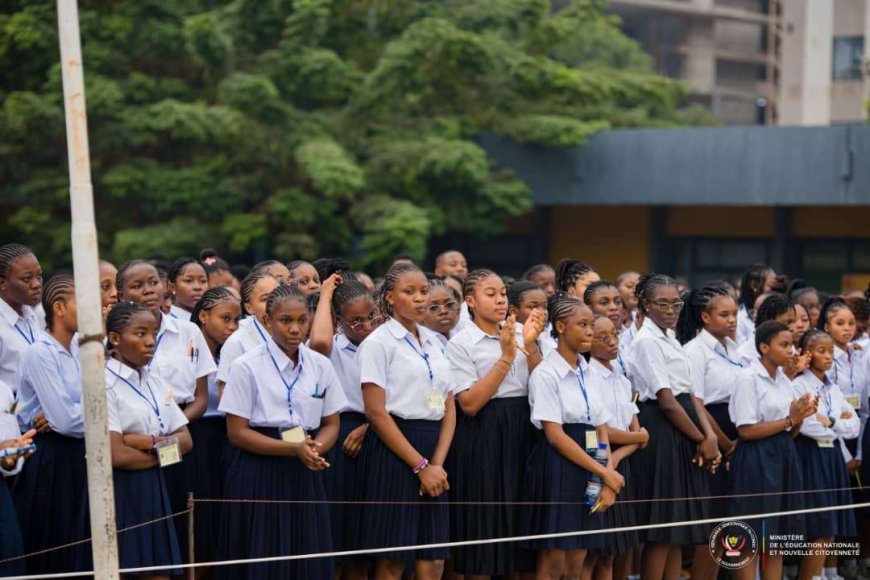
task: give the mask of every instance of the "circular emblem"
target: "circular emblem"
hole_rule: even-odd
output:
[[[757,555],[759,547],[757,536],[752,528],[743,521],[728,521],[720,524],[713,530],[708,546],[712,558],[723,568],[730,570],[740,569],[752,563]]]

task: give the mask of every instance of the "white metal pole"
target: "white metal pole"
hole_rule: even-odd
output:
[[[111,458],[108,433],[104,370],[103,325],[99,286],[98,250],[91,179],[85,96],[77,0],[58,0],[57,4],[69,164],[72,244],[83,389],[86,455],[94,568],[96,579],[118,579],[118,559]]]

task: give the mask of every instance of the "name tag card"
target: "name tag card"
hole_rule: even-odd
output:
[[[440,391],[436,390],[430,390],[427,396],[427,407],[432,410],[440,409],[444,409],[444,399]]]
[[[281,429],[281,437],[283,441],[293,443],[302,443],[305,439],[306,434],[303,428],[298,426]]]
[[[163,468],[182,462],[182,455],[180,451],[180,446],[176,437],[168,437],[154,446],[158,459],[160,467]]]
[[[586,442],[585,446],[587,451],[593,453],[597,450],[599,445],[597,433],[594,429],[586,432]]]
[[[818,440],[817,443],[819,448],[832,448],[835,446],[834,445],[833,441],[826,441]]]
[[[858,410],[860,407],[860,397],[857,395],[851,395],[846,397],[847,402],[854,408],[852,409]]]

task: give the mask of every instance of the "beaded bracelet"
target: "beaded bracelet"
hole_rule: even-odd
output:
[[[428,459],[424,458],[423,458],[419,464],[413,469],[413,474],[417,474],[426,468],[429,464]]]

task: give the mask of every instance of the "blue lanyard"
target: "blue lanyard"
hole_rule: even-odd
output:
[[[617,359],[618,363],[621,369],[622,374],[627,378],[628,377],[627,370],[624,363],[622,356],[618,352]]]
[[[854,361],[849,358],[849,386],[848,391],[851,393],[854,389]],[[839,359],[835,359],[834,370],[834,381],[839,384]]]
[[[830,386],[824,383],[823,383],[820,389],[822,392],[823,399],[827,408],[827,415],[830,416],[832,409],[832,397],[831,393]]]
[[[587,390],[585,386],[585,377],[582,366],[578,359],[578,370],[575,374],[583,396],[586,407],[587,415],[587,424],[591,425],[591,412],[590,408],[588,395]]]
[[[736,362],[731,359],[726,355],[723,354],[717,350],[716,350],[714,346],[713,351],[716,354],[720,357],[725,360],[732,365],[737,367],[739,368],[743,368],[743,365],[738,362]]]
[[[153,391],[146,381],[145,383],[148,387],[151,398],[150,400],[134,385],[129,381],[111,369],[107,367],[107,370],[130,387],[137,395],[145,401],[154,412],[158,420],[160,427],[162,433],[166,430],[160,413],[159,406],[154,395]]]
[[[146,365],[149,369],[152,363],[156,358],[157,353],[163,338],[165,334],[165,330],[164,333],[159,335],[151,358]]]
[[[287,391],[287,402],[291,420],[293,419],[293,414],[292,391],[301,376],[303,369],[303,360],[301,351],[299,351],[299,360],[298,369],[292,382],[288,383],[281,371],[268,345],[267,346],[267,351],[278,375],[281,379]]]
[[[255,316],[252,323],[260,336],[264,344],[268,341],[256,318]]]
[[[27,325],[29,333],[29,339],[18,325],[18,321],[17,320],[13,326],[15,329],[27,343],[28,345],[32,345],[35,341],[32,328],[29,322],[25,321]]]
[[[432,368],[430,364],[429,357],[428,353],[420,352],[406,334],[404,339],[414,351],[415,353],[423,359],[427,367],[430,383],[434,383],[434,376]]]

